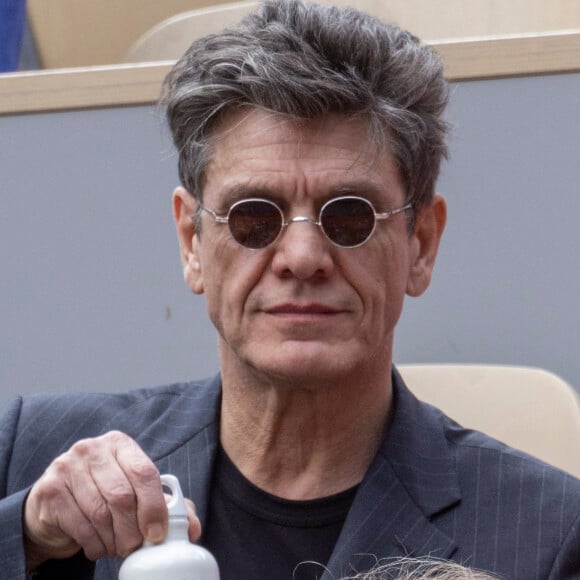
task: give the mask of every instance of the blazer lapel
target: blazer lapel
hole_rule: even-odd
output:
[[[161,473],[171,473],[179,479],[184,495],[194,501],[197,513],[203,527],[207,513],[210,487],[214,461],[219,442],[219,409],[221,389],[221,379],[218,375],[207,385],[195,392],[188,395],[180,404],[182,410],[181,429],[179,425],[172,426],[181,433],[173,440],[178,442],[170,448],[159,452],[153,459]]]
[[[184,445],[156,462],[161,473],[170,473],[176,476],[179,480],[185,497],[190,498],[195,502],[196,512],[201,522],[203,528],[207,513],[213,465],[218,443],[218,431],[216,422],[200,431],[189,441]]]
[[[448,559],[457,548],[456,542],[438,529],[432,522],[433,516],[458,502],[461,498],[457,478],[454,459],[437,416],[438,411],[420,402],[408,391],[398,373],[393,371],[394,412],[391,427],[380,449],[361,484],[325,573],[321,580],[336,579],[369,569],[381,559],[406,556],[430,556]]]

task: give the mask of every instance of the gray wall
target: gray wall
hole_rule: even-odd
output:
[[[0,117],[0,407],[15,394],[43,391],[119,390],[182,380],[212,373],[217,367],[215,334],[205,315],[203,299],[191,296],[183,283],[171,217],[170,194],[177,181],[175,156],[153,107],[137,107],[76,112]],[[449,202],[449,222],[432,286],[424,298],[408,300],[399,327],[395,355],[398,362],[482,362],[530,365],[548,368],[580,388],[580,267],[577,260],[580,252],[580,74],[456,83],[448,118],[454,124],[450,158],[438,186]]]

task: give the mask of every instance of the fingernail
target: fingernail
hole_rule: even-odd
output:
[[[159,524],[151,524],[147,529],[147,539],[151,542],[156,543],[162,541],[164,537],[164,533],[163,526]]]

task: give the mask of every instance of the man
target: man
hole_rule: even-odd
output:
[[[211,380],[116,395],[82,395],[16,400],[2,422],[0,469],[2,522],[7,533],[0,544],[0,562],[6,578],[25,578],[25,568],[41,578],[116,578],[120,559],[146,540],[161,541],[167,524],[159,472],[173,472],[196,505],[190,505],[190,534],[216,554],[223,579],[336,578],[367,570],[382,558],[427,555],[464,563],[512,580],[580,578],[580,481],[481,435],[463,429],[410,394],[392,365],[394,330],[406,296],[420,296],[428,287],[446,218],[446,205],[434,189],[444,148],[447,89],[436,54],[407,33],[355,11],[273,0],[235,29],[197,41],[169,74],[163,95],[178,154],[181,185],[174,193],[174,210],[185,280],[194,294],[204,293],[210,316],[218,331],[221,375]]]

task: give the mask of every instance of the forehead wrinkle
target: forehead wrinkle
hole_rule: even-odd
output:
[[[370,157],[376,158],[380,153],[369,137],[368,124],[365,120],[337,114],[330,114],[311,120],[291,119],[276,113],[255,108],[233,110],[226,113],[212,133],[212,144],[224,146],[224,142],[230,137],[235,139],[235,133],[241,131],[243,139],[248,141],[267,133],[272,133],[272,138],[278,146],[291,145],[296,146],[296,157],[302,155],[303,145],[307,147],[322,145],[327,148],[331,147],[330,143],[317,137],[325,135],[327,125],[334,129],[340,125],[350,132],[350,138],[358,137],[357,142],[367,146],[348,149],[341,147],[335,147],[339,153],[338,158],[350,157],[349,153],[356,152],[356,156],[353,160],[353,164],[361,162],[361,158],[365,153]],[[226,149],[237,149],[237,142],[225,145]],[[259,144],[268,147],[268,139]]]
[[[291,121],[278,115],[253,109],[225,116],[215,134],[212,151],[206,171],[206,185],[211,174],[221,180],[220,190],[234,200],[249,196],[242,192],[262,191],[301,198],[310,194],[328,195],[334,191],[353,189],[385,191],[402,183],[392,156],[388,151],[379,151],[368,137],[367,125],[360,120],[327,118],[306,122]],[[352,140],[339,140],[339,146],[325,137],[326,127],[335,128],[338,121],[344,123],[345,133],[351,132]]]

